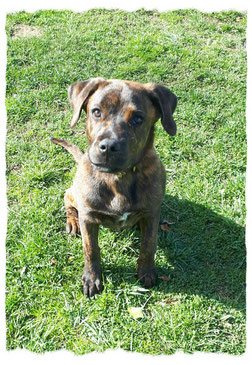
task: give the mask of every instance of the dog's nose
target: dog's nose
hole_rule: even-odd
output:
[[[120,144],[117,140],[113,139],[111,139],[105,138],[107,139],[103,139],[99,144],[99,149],[102,154],[109,153],[114,153],[119,151],[120,149]]]

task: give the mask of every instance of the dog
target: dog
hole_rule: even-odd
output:
[[[156,249],[161,205],[165,192],[166,177],[164,168],[153,146],[154,134],[154,125],[160,118],[163,127],[168,134],[174,136],[176,132],[176,125],[173,116],[177,103],[177,96],[163,85],[152,83],[143,84],[138,82],[117,80],[107,80],[101,77],[73,83],[68,90],[68,94],[73,113],[71,128],[78,122],[83,108],[87,115],[86,126],[86,134],[88,146],[85,154],[79,148],[66,141],[54,138],[51,141],[62,146],[72,154],[77,164],[77,169],[73,184],[65,193],[64,200],[67,217],[66,232],[74,235],[81,233],[83,243],[85,264],[82,278],[83,292],[88,298],[103,291],[102,273],[98,240],[99,225],[117,229],[128,228],[139,222],[142,237],[139,256],[137,263],[137,275],[142,285],[147,288],[153,287],[157,280],[157,273],[154,260]]]

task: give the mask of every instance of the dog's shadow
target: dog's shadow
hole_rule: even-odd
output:
[[[156,258],[159,279],[158,283],[152,290],[166,293],[203,295],[208,298],[219,300],[240,310],[245,310],[246,300],[246,261],[245,228],[231,220],[226,218],[199,204],[169,196],[165,196],[161,212],[161,220],[168,221],[168,230],[159,229],[158,248]],[[131,267],[126,268],[113,265],[108,271],[120,273],[121,280],[134,281],[135,268]],[[135,234],[140,236],[136,229]]]

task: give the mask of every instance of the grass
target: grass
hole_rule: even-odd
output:
[[[194,10],[184,10],[165,12],[139,10],[135,12],[97,9],[81,13],[66,11],[38,11],[34,13],[23,12],[8,14],[6,28],[8,39],[7,86],[6,106],[8,115],[6,147],[8,194],[8,210],[6,288],[7,349],[25,348],[38,353],[66,348],[78,354],[117,348],[151,354],[171,354],[179,350],[189,353],[196,351],[221,352],[238,355],[245,351],[246,332],[245,325],[245,273],[246,267],[245,218],[246,126],[245,118],[246,86],[246,14],[234,11],[211,13],[204,13]],[[67,88],[72,82],[98,76],[166,84],[178,97],[178,106],[174,116],[178,126],[178,135],[170,138],[157,122],[155,146],[167,171],[167,186],[161,217],[173,223],[169,232],[159,231],[159,243],[156,258],[159,276],[166,275],[170,280],[159,279],[158,285],[150,290],[143,290],[135,276],[140,237],[138,229],[117,232],[102,228],[99,235],[106,290],[100,295],[90,301],[82,295],[80,280],[83,268],[82,246],[80,237],[70,237],[65,234],[64,192],[71,184],[76,167],[71,156],[51,143],[49,137],[65,138],[85,150],[86,144],[83,117],[72,132],[69,127],[72,113],[67,98]],[[135,319],[130,316],[128,307],[143,307],[143,318]]]

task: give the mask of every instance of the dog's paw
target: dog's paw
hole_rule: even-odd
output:
[[[155,267],[151,267],[153,268],[139,268],[138,273],[138,277],[140,281],[141,284],[146,288],[150,288],[156,284],[158,275],[157,276],[157,271]]]
[[[67,219],[66,227],[66,231],[68,234],[75,235],[80,234],[80,230],[78,217],[72,216],[68,216]]]
[[[102,278],[101,271],[100,267],[96,267],[91,270],[86,268],[84,269],[84,273],[82,277],[83,293],[88,298],[92,297],[96,294],[98,294],[102,292],[103,288]]]

